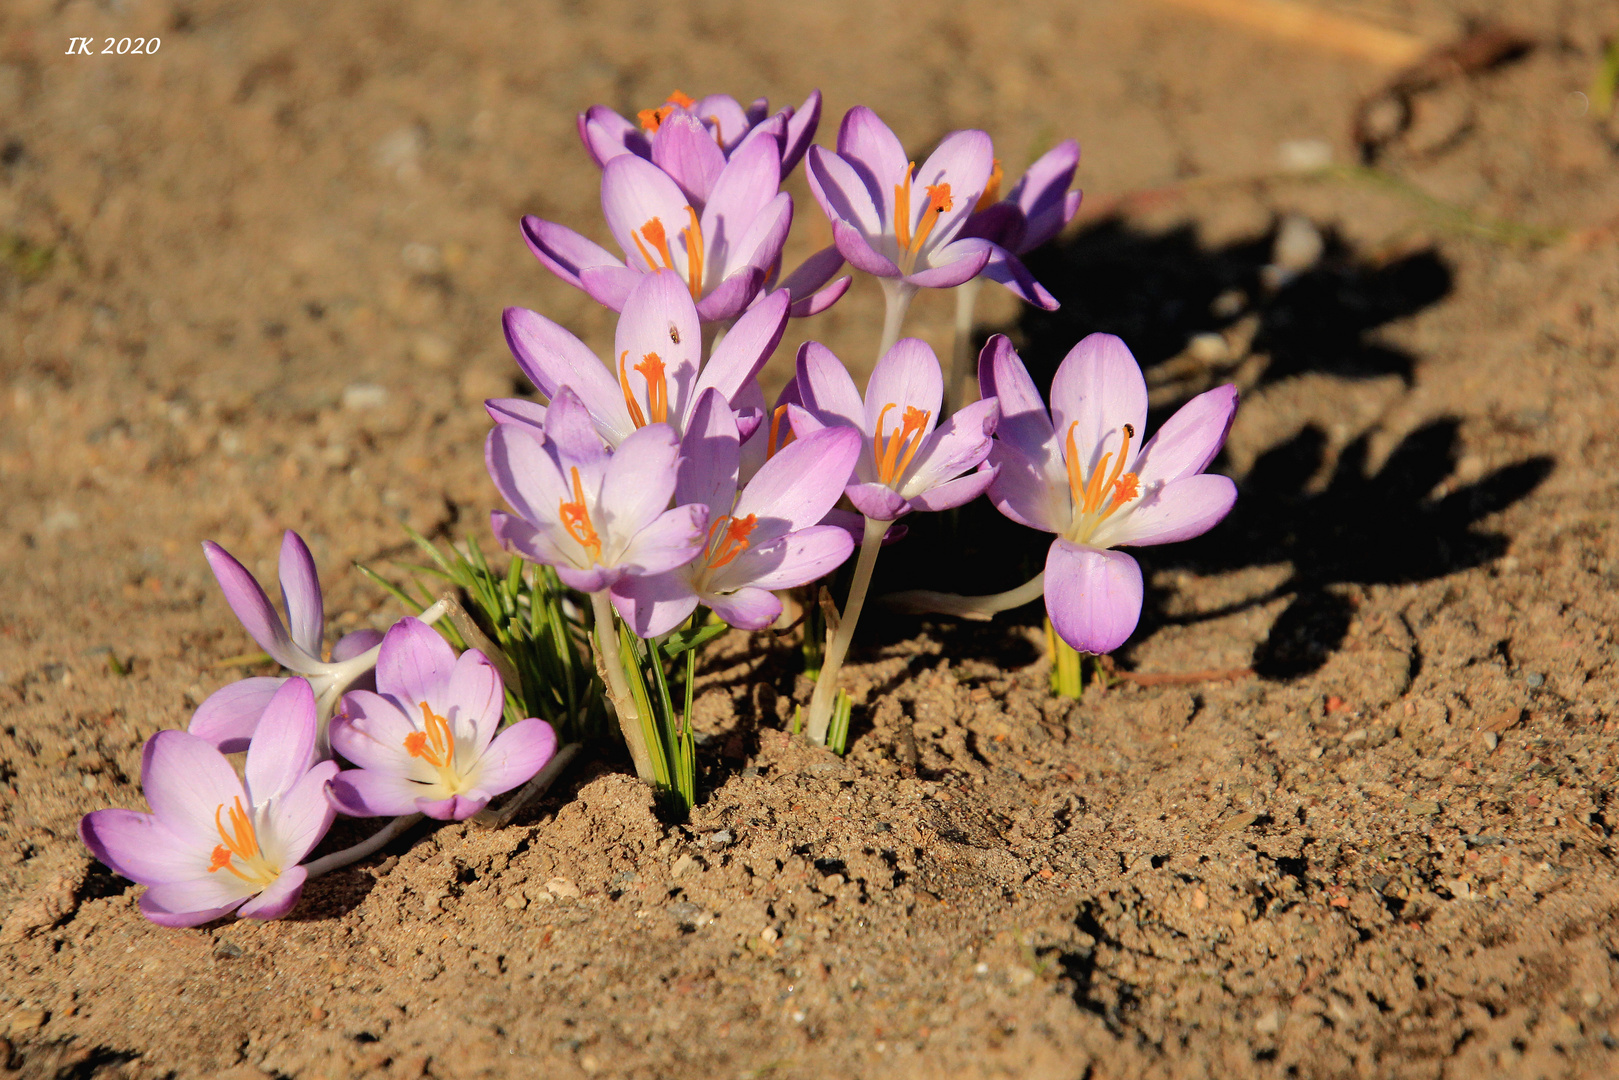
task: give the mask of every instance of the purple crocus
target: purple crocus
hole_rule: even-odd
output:
[[[95,857],[122,876],[148,887],[139,904],[149,920],[168,927],[188,927],[208,922],[234,911],[243,918],[276,919],[296,904],[308,873],[299,863],[327,832],[335,816],[324,789],[339,768],[331,761],[313,764],[318,724],[315,697],[308,683],[297,678],[286,681],[273,695],[248,746],[243,780],[220,751],[199,737],[180,731],[160,731],[147,742],[142,760],[142,787],[153,813],[108,808],[88,814],[80,822],[79,835]]]
[[[771,116],[767,99],[758,99],[746,108],[728,95],[711,95],[695,100],[677,90],[658,108],[639,111],[636,124],[606,106],[596,105],[578,117],[579,135],[599,167],[626,153],[647,159],[665,170],[700,204],[705,201],[722,166],[747,142],[762,138],[776,138],[780,148],[780,173],[784,178],[797,165],[814,136],[820,116],[821,94],[816,89],[797,110],[788,106]]]
[[[972,130],[950,132],[918,170],[897,137],[869,108],[857,107],[847,112],[839,129],[836,153],[812,146],[807,157],[807,175],[813,194],[831,221],[837,250],[855,267],[884,279],[896,279],[909,287],[944,288],[959,285],[981,273],[993,253],[993,244],[982,238],[959,235],[989,181],[993,165],[992,143],[986,132]]]
[[[1078,211],[1082,193],[1070,190],[1079,159],[1079,143],[1068,139],[1037,159],[1018,180],[1004,200],[1000,198],[1001,171],[997,161],[989,182],[962,231],[964,237],[982,237],[996,246],[981,276],[999,282],[1026,301],[1051,311],[1059,305],[1033,277],[1018,257],[1036,249],[1058,235]]]
[[[1176,412],[1144,446],[1137,442],[1145,426],[1148,398],[1140,368],[1121,339],[1097,332],[1080,341],[1063,360],[1053,379],[1049,414],[1024,366],[1004,334],[991,338],[980,359],[981,391],[1000,400],[1001,419],[989,460],[999,468],[987,494],[1003,514],[1028,527],[1056,534],[1043,572],[1047,611],[1058,634],[1077,650],[1101,655],[1119,647],[1136,628],[1143,602],[1143,579],[1136,561],[1113,547],[1163,544],[1198,536],[1222,520],[1234,504],[1237,489],[1229,478],[1203,472],[1222,446],[1234,416],[1238,391],[1228,384],[1199,395]]]
[[[698,205],[666,171],[632,152],[607,160],[602,175],[602,205],[609,229],[625,254],[622,260],[570,228],[530,216],[523,219],[524,236],[536,257],[556,274],[614,310],[622,310],[643,276],[663,272],[675,273],[685,284],[703,322],[730,321],[749,308],[771,281],[791,224],[792,199],[780,190],[780,154],[776,138],[768,135],[743,143],[717,173],[706,201]],[[839,296],[848,283],[822,290],[842,262],[816,256],[780,283],[792,298],[795,314],[814,314]]]
[[[798,353],[796,383],[804,407],[789,406],[795,433],[801,438],[822,427],[849,427],[862,435],[862,448],[846,493],[853,505],[871,520],[890,521],[914,510],[941,510],[959,506],[983,493],[994,477],[995,469],[986,462],[999,415],[998,402],[991,395],[958,411],[943,424],[936,426],[943,390],[942,372],[934,352],[923,340],[907,338],[896,342],[874,366],[863,401],[843,363],[822,344],[807,341]]]
[[[770,626],[781,613],[781,603],[774,591],[811,582],[841,565],[853,550],[854,540],[845,528],[818,524],[838,500],[860,452],[861,439],[855,431],[840,427],[826,428],[776,448],[739,493],[738,484],[741,444],[734,415],[718,393],[711,390],[700,399],[692,424],[682,443],[682,458],[674,497],[676,502],[707,505],[709,525],[706,548],[696,560],[663,574],[629,579],[622,586],[624,616],[636,633],[646,639],[670,632],[703,603],[732,626],[755,630]]]
[[[506,337],[514,358],[542,395],[553,399],[567,386],[583,401],[602,437],[615,447],[648,423],[667,423],[680,435],[701,392],[712,387],[734,406],[743,406],[743,393],[778,345],[787,321],[788,295],[782,289],[767,296],[737,321],[703,365],[701,332],[696,306],[675,273],[644,274],[627,300],[617,325],[613,362],[605,364],[573,334],[536,312],[514,307],[505,312]],[[547,407],[522,399],[496,399],[485,404],[496,423],[516,422],[543,426]],[[762,410],[749,410],[746,426],[750,433],[762,417]]]
[[[571,388],[563,387],[549,405],[543,430],[523,424],[497,424],[486,443],[486,464],[495,485],[516,514],[493,513],[493,530],[501,545],[534,561],[552,565],[567,586],[589,594],[616,587],[624,578],[666,572],[697,558],[706,543],[707,508],[697,503],[668,508],[675,489],[679,440],[670,425],[657,422],[635,430],[611,453],[604,444],[588,408]]]
[[[377,668],[377,692],[355,691],[347,695],[330,729],[334,750],[359,768],[339,772],[330,784],[331,799],[342,812],[355,816],[399,816],[418,812],[440,820],[462,820],[482,810],[492,798],[529,780],[554,755],[558,741],[551,725],[540,719],[524,719],[497,733],[505,701],[501,678],[483,654],[471,649],[457,656],[445,640],[420,620],[407,617],[394,624],[383,640]]]
[[[280,586],[286,615],[285,623],[254,577],[222,547],[210,541],[203,543],[204,553],[228,603],[253,640],[281,666],[308,679],[315,692],[319,716],[328,719],[341,695],[374,667],[374,650],[383,636],[375,630],[358,630],[340,639],[333,647],[330,660],[323,659],[323,603],[315,564],[306,543],[290,529],[284,534],[279,563]],[[286,677],[255,677],[234,682],[211,695],[197,709],[187,730],[227,753],[244,750],[269,702],[286,681]],[[324,757],[324,736],[320,741]]]

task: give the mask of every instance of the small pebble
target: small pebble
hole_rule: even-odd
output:
[[[388,394],[386,388],[370,383],[354,383],[344,388],[341,399],[342,406],[345,410],[356,411],[381,407],[387,402]]]

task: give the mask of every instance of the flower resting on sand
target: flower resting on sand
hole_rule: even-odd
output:
[[[1228,477],[1203,472],[1224,444],[1237,404],[1237,390],[1228,384],[1199,395],[1176,412],[1151,439],[1142,444],[1148,402],[1144,378],[1128,348],[1116,336],[1095,333],[1080,341],[1063,360],[1052,381],[1050,412],[1006,336],[992,337],[980,359],[981,392],[1000,401],[1001,419],[988,460],[999,468],[987,494],[1003,515],[1032,528],[1056,534],[1044,570],[1044,596],[1053,628],[1074,649],[1101,655],[1119,647],[1136,628],[1143,602],[1143,579],[1136,561],[1113,547],[1165,544],[1201,535],[1223,519],[1235,503],[1236,487]]]
[[[356,691],[346,695],[331,728],[333,749],[360,768],[342,771],[330,783],[331,798],[342,812],[356,816],[397,816],[418,812],[441,820],[462,820],[483,809],[492,798],[529,780],[554,755],[558,739],[550,725],[541,719],[524,719],[497,733],[504,705],[504,689],[497,671],[481,653],[471,649],[457,657],[445,639],[419,620],[407,617],[394,624],[383,641],[377,667],[377,692]]]
[[[324,789],[339,767],[331,761],[313,765],[317,723],[315,697],[305,679],[288,679],[273,695],[247,749],[244,779],[239,779],[227,758],[204,740],[182,731],[161,731],[147,742],[142,763],[142,787],[153,813],[116,809],[97,810],[81,819],[79,834],[94,856],[122,876],[148,887],[139,903],[144,916],[161,926],[186,927],[208,922],[234,911],[245,918],[274,919],[286,914],[298,900],[307,875],[299,863],[326,833],[335,815]]]

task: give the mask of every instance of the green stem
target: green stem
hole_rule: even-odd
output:
[[[655,784],[657,779],[645,737],[640,712],[625,678],[622,658],[619,646],[616,618],[609,600],[607,591],[603,589],[590,594],[595,622],[595,640],[597,652],[597,666],[608,692],[608,697],[618,718],[621,733],[630,752],[639,778],[645,782]]]
[[[875,562],[885,535],[892,522],[872,519],[868,517],[848,597],[836,628],[827,647],[823,665],[811,699],[806,729],[811,742],[825,745],[843,664],[868,591]]]

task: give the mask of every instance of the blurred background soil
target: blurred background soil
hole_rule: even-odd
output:
[[[1400,82],[1411,56],[1354,45],[1339,22],[1292,39],[1235,18],[1253,2],[621,3],[6,0],[0,27],[0,1075],[75,1077],[1195,1077],[1601,1077],[1619,1073],[1619,885],[1612,838],[1618,693],[1619,119],[1602,116],[1598,73],[1619,21],[1611,0],[1315,0],[1295,5],[1427,47],[1472,43]],[[140,745],[230,678],[251,645],[218,596],[197,545],[214,538],[267,580],[283,527],[310,540],[340,629],[386,625],[400,612],[347,566],[405,555],[401,522],[441,539],[488,538],[481,399],[520,390],[497,321],[504,304],[528,305],[602,343],[611,317],[533,262],[516,226],[530,212],[607,239],[573,116],[598,101],[632,114],[679,89],[798,104],[816,86],[826,94],[825,144],[847,106],[872,105],[919,156],[950,128],[989,129],[1010,178],[1059,138],[1083,143],[1081,220],[1030,264],[1065,306],[1048,316],[985,293],[979,330],[1007,330],[1044,376],[1083,332],[1117,331],[1137,350],[1162,409],[1219,380],[1245,388],[1223,468],[1244,490],[1233,517],[1199,542],[1142,552],[1151,595],[1114,687],[1071,703],[1047,693],[1036,609],[981,626],[876,617],[854,657],[855,729],[847,759],[807,748],[782,731],[804,689],[792,638],[732,633],[705,653],[699,699],[707,799],[686,826],[663,824],[621,760],[588,761],[508,830],[445,826],[312,884],[289,920],[167,931],[142,920],[133,889],[90,859],[74,835],[78,816],[102,805],[137,806]],[[918,527],[880,582],[1008,589],[1039,559],[1040,541],[976,510]],[[878,333],[879,291],[865,279],[829,315],[792,326],[769,379],[808,335],[866,367]],[[926,296],[911,328],[948,352],[951,298]],[[798,174],[796,252],[830,238]],[[156,56],[99,55],[107,37],[159,37]]]

